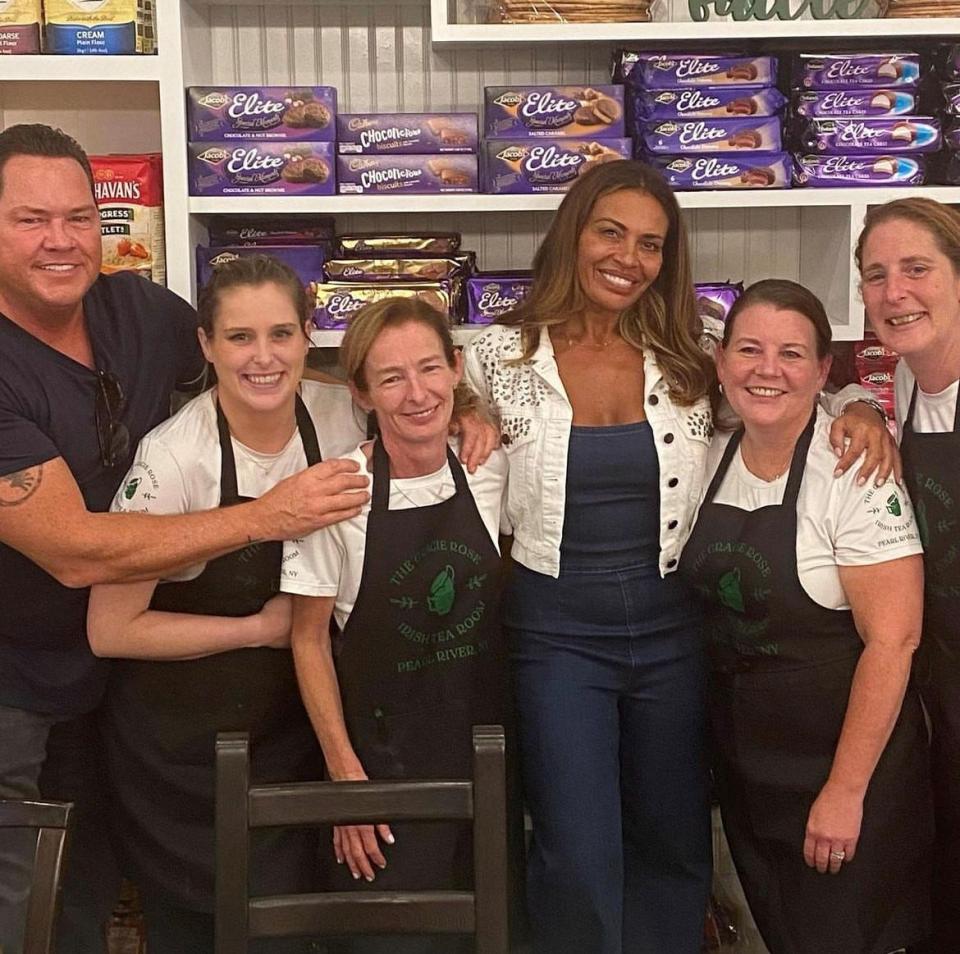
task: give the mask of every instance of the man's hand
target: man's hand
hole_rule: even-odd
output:
[[[358,515],[363,505],[369,500],[368,477],[359,473],[359,466],[354,460],[334,459],[319,463],[283,480],[255,502],[258,508],[256,527],[251,530],[251,539],[291,540],[306,535],[318,529]]]

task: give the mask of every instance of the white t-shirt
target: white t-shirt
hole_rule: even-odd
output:
[[[941,433],[953,431],[958,395],[958,382],[955,381],[940,392],[929,394],[918,388],[917,399],[912,422],[913,430],[917,433]],[[899,435],[903,436],[903,428],[908,412],[915,379],[905,361],[901,359],[898,363],[895,373],[895,411]]]
[[[838,478],[833,476],[837,461],[830,446],[828,437],[833,418],[820,408],[797,501],[797,537],[796,546],[798,574],[803,589],[817,603],[829,609],[846,609],[850,607],[841,585],[837,567],[880,563],[923,552],[911,503],[906,493],[890,478],[881,488],[875,488],[870,480],[862,487],[856,486],[857,466]],[[762,480],[747,469],[738,450],[713,501],[748,511],[782,503],[789,473],[771,482]],[[710,448],[707,465],[707,486],[717,469],[724,450],[732,434],[715,436]]]
[[[111,510],[156,514],[179,514],[215,508],[219,505],[221,458],[213,390],[208,390],[190,401],[175,415],[148,433],[140,442],[132,465],[115,496]],[[348,388],[305,379],[301,384],[301,396],[315,426],[323,460],[346,456],[365,435],[362,415],[355,411]],[[232,438],[239,496],[258,498],[283,479],[306,468],[306,459],[299,430],[295,430],[286,446],[276,454],[259,453]],[[197,578],[206,564],[198,564],[164,576],[167,581],[183,581]]]
[[[359,516],[317,531],[307,537],[286,544],[281,591],[315,597],[336,596],[335,617],[341,629],[345,627],[359,591],[364,561],[367,526],[371,503],[367,502]],[[508,465],[506,453],[498,449],[472,474],[464,472],[480,516],[494,545],[498,547],[498,535],[505,499]],[[455,491],[455,481],[447,462],[438,471],[421,477],[394,479],[390,481],[389,509],[408,509],[436,504],[452,497]],[[346,457],[360,462],[362,472],[372,475],[362,445]],[[451,441],[455,454],[458,445]]]

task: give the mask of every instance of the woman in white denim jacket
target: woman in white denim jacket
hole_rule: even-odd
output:
[[[712,871],[704,746],[703,648],[697,609],[674,571],[697,509],[712,424],[713,372],[709,332],[696,315],[686,235],[675,198],[658,173],[640,162],[619,161],[597,167],[579,179],[565,198],[533,262],[534,288],[517,311],[473,340],[466,351],[466,378],[499,417],[510,464],[507,516],[514,532],[512,573],[505,601],[505,622],[511,638],[524,790],[534,826],[527,887],[535,954],[697,954]],[[867,433],[879,448],[882,428],[870,420],[857,427],[844,466],[855,460]]]

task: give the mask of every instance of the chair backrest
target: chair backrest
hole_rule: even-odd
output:
[[[0,800],[0,829],[30,829],[38,831],[32,878],[26,916],[23,954],[52,954],[54,948],[55,928],[66,839],[72,811],[72,803]]]
[[[216,848],[216,954],[247,954],[250,937],[341,935],[345,934],[474,933],[477,954],[507,954],[507,867],[505,742],[502,726],[475,726],[473,732],[473,780],[330,782],[314,782],[249,786],[249,744],[245,733],[222,733],[217,737]],[[248,898],[249,828],[413,821],[473,820],[474,891],[433,891],[335,892]]]

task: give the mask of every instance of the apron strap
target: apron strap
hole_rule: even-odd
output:
[[[308,467],[322,461],[322,457],[317,436],[316,429],[307,409],[299,393],[295,396],[295,412],[297,425],[300,435]]]
[[[817,416],[817,409],[815,406],[807,425],[797,441],[792,458],[789,476],[782,503],[795,508],[805,468],[807,456],[813,435]]]
[[[371,509],[374,513],[389,510],[390,475],[390,463],[388,454],[381,439],[377,438],[374,443],[372,464],[373,468],[373,485],[371,497]],[[454,480],[456,493],[458,494],[469,490],[465,474],[462,467],[448,444],[446,449],[447,455],[447,462]]]
[[[704,498],[703,504],[711,502],[725,477],[731,461],[739,446],[744,434],[744,429],[742,425],[731,438],[725,449],[719,465]]]

